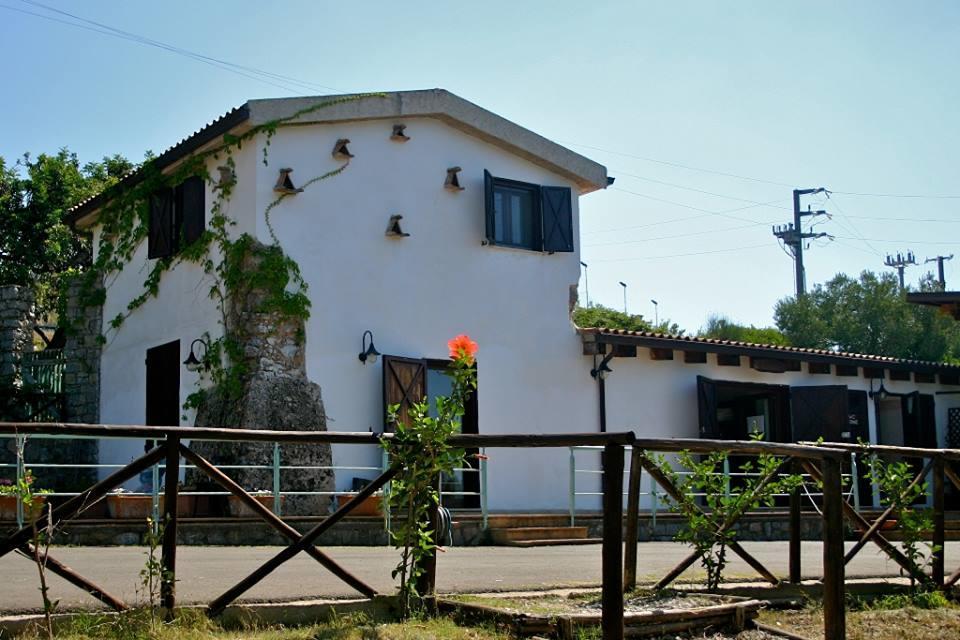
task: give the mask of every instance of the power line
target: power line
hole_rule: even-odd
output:
[[[312,91],[319,89],[340,91],[334,88],[319,84],[305,81],[249,66],[235,63],[205,55],[117,28],[58,9],[33,0],[20,0],[24,3],[80,21],[78,23],[0,3],[1,7],[24,14],[117,38],[157,48],[201,62],[220,69],[280,88],[295,94],[303,94],[303,89],[291,87],[288,83],[292,83]]]
[[[617,262],[640,261],[686,257],[719,253],[743,251],[761,248],[765,247],[769,247],[769,243],[765,243],[740,247],[688,253],[675,254],[655,256],[647,256],[630,258],[610,259],[603,259],[591,260],[591,263],[596,262]]]
[[[800,197],[804,195],[812,195],[828,192],[823,187],[810,189],[793,189],[793,222],[787,225],[781,225],[773,228],[773,235],[782,241],[783,245],[789,248],[795,263],[795,287],[797,299],[805,294],[805,273],[803,261],[804,240],[828,237],[826,233],[803,232],[802,220],[805,216],[813,218],[827,214],[825,210],[801,212],[800,205]]]
[[[757,223],[757,220],[730,215],[729,212],[711,210],[678,202],[616,187],[610,187],[610,189],[620,192],[631,194],[635,196],[692,210],[701,212],[710,215],[725,217],[743,222]],[[760,204],[755,204],[731,210],[729,211],[739,211],[760,206]]]
[[[571,141],[557,141],[562,144],[590,149],[606,153],[697,172],[723,176],[742,180],[791,188],[795,188],[793,184],[700,167],[644,156],[588,145]],[[843,195],[869,197],[928,199],[960,199],[960,195],[948,194],[908,194],[841,191],[832,191],[832,193]]]
[[[655,226],[706,218],[716,215],[731,213],[748,209],[754,208],[759,205],[749,205],[751,206],[739,207],[718,212],[710,212],[698,215],[667,219],[643,224],[589,231],[581,231],[581,235],[586,235],[602,233],[608,233],[633,230]],[[779,202],[783,199],[778,199],[763,204],[771,204]],[[687,205],[679,203],[671,203],[681,207],[687,208]],[[633,192],[621,190],[626,193],[633,194]],[[768,224],[767,222],[757,223],[758,224]]]
[[[715,230],[707,230],[664,236],[621,241],[607,242],[584,245],[584,248],[593,247],[610,246],[641,243],[662,240],[682,238],[694,236],[733,231],[760,226],[765,226],[769,223],[763,222],[759,222],[738,226]]]
[[[769,202],[764,202],[727,195],[660,180],[625,172],[615,169],[610,170],[619,176],[625,176],[676,188],[737,201],[750,203],[757,206],[768,206],[789,211],[789,208],[781,205],[776,205]],[[781,200],[775,200],[774,202],[778,202]]]

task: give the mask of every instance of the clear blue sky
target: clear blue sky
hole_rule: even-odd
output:
[[[538,2],[428,3],[362,2],[125,2],[44,0],[49,6],[184,49],[308,82],[309,88],[281,79],[282,88],[166,51],[22,13],[28,11],[72,22],[77,21],[21,0],[0,0],[0,57],[3,61],[0,154],[7,158],[68,147],[86,161],[117,152],[138,160],[146,149],[160,151],[247,98],[302,94],[443,87],[604,163],[617,180],[614,188],[581,199],[583,259],[588,263],[591,300],[621,307],[621,280],[628,283],[629,311],[652,315],[651,298],[660,301],[660,313],[695,331],[712,312],[753,324],[770,324],[774,302],[794,289],[792,263],[771,235],[770,224],[788,222],[791,187],[827,187],[837,192],[830,201],[808,201],[835,214],[816,229],[836,235],[835,243],[818,242],[807,254],[807,283],[821,282],[838,272],[882,269],[883,254],[910,249],[920,258],[958,252],[947,268],[948,284],[960,289],[960,198],[872,197],[849,193],[960,196],[960,2]],[[738,175],[742,178],[683,168],[679,165]],[[929,266],[907,270],[913,281]]]

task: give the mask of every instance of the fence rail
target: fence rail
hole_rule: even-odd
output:
[[[929,461],[914,482],[932,471],[935,526],[932,539],[935,549],[931,576],[919,571],[879,531],[890,514],[890,509],[870,523],[845,500],[840,465],[851,453],[842,447],[689,439],[638,439],[630,432],[590,434],[456,435],[451,442],[463,448],[603,447],[602,637],[615,640],[624,638],[624,589],[636,580],[637,544],[625,545],[628,556],[624,558],[623,495],[625,448],[630,448],[627,530],[628,540],[636,540],[641,473],[646,472],[665,494],[679,500],[679,490],[646,453],[687,451],[694,455],[723,451],[739,455],[773,454],[784,458],[784,464],[804,473],[822,486],[824,640],[845,639],[844,582],[845,564],[871,541],[914,577],[935,587],[946,588],[960,580],[960,568],[949,577],[944,577],[944,484],[948,480],[960,488],[960,476],[949,466],[960,458],[960,450],[865,449],[880,456],[911,456]],[[76,516],[116,487],[161,463],[168,478],[179,477],[181,459],[201,470],[291,541],[287,547],[208,605],[208,614],[215,615],[301,550],[368,598],[377,592],[317,548],[316,539],[355,509],[359,500],[351,500],[302,535],[218,469],[183,443],[189,440],[210,440],[226,442],[376,444],[391,437],[362,433],[148,427],[137,426],[16,423],[0,423],[0,435],[119,437],[155,440],[156,448],[37,518],[36,527],[56,526]],[[164,487],[162,563],[162,604],[170,615],[176,603],[177,483],[171,482]],[[800,489],[790,494],[790,581],[800,581]],[[48,568],[119,610],[127,605],[95,584],[48,557]],[[0,557],[16,550],[30,552],[30,527],[23,528],[0,540]],[[767,580],[777,584],[781,581],[735,541],[727,545]],[[384,487],[401,469],[393,464],[356,495],[362,500]],[[853,549],[844,555],[844,517],[863,532]],[[663,577],[657,586],[666,586],[699,558],[694,552]],[[426,579],[420,593],[433,594],[436,575],[435,557],[424,564]],[[731,514],[717,528],[718,536],[736,524],[743,512]],[[425,526],[436,527],[437,514]]]

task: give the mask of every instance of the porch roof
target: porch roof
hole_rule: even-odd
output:
[[[657,349],[745,356],[757,359],[772,359],[784,361],[816,363],[830,365],[862,366],[871,371],[886,369],[894,371],[928,374],[941,374],[941,384],[960,384],[960,365],[876,355],[852,353],[828,350],[726,340],[607,328],[578,328],[586,354],[600,353],[599,345],[619,345]]]

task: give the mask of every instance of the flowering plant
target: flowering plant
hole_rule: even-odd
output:
[[[400,418],[400,404],[387,407],[388,419],[394,426],[393,438],[381,441],[383,447],[400,471],[391,485],[387,507],[405,516],[397,521],[390,533],[394,546],[401,550],[401,560],[392,573],[393,578],[400,577],[399,593],[401,614],[406,616],[423,605],[423,589],[418,584],[425,573],[425,562],[437,549],[432,512],[439,504],[438,478],[463,463],[464,451],[450,446],[447,439],[459,432],[466,401],[477,385],[475,365],[478,344],[465,335],[459,335],[448,342],[451,361],[445,372],[452,380],[450,396],[440,396],[435,399],[435,415],[431,415],[429,402],[426,398],[407,407],[406,419]]]

